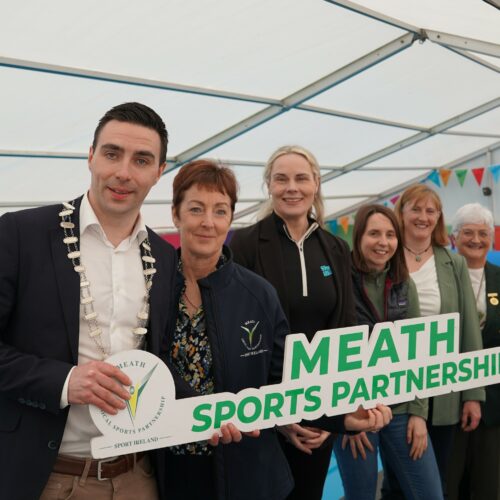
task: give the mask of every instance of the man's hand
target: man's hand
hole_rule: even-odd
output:
[[[392,412],[390,408],[379,403],[374,409],[365,410],[360,406],[355,412],[345,415],[344,420],[344,425],[346,430],[349,431],[367,432],[368,431],[377,432],[391,421],[392,417]]]
[[[309,455],[312,455],[312,449],[307,444],[308,441],[317,442],[321,437],[321,436],[324,431],[318,429],[310,430],[314,428],[305,427],[298,424],[288,424],[277,428],[283,434],[287,440],[291,443],[298,449]]]
[[[365,448],[374,453],[374,449],[365,432],[360,433],[352,436],[347,435],[343,435],[342,443],[341,446],[343,450],[345,450],[348,442],[350,447],[353,458],[357,460],[358,451],[363,460],[367,460]]]
[[[211,446],[218,446],[220,443],[225,444],[236,443],[240,442],[243,436],[251,437],[256,438],[260,436],[260,431],[256,430],[249,432],[243,432],[239,431],[235,425],[231,423],[227,424],[223,424],[220,429],[221,433],[214,433],[211,438],[208,442]]]
[[[108,363],[100,361],[93,361],[74,368],[71,373],[68,386],[68,402],[71,404],[91,404],[95,406],[109,414],[114,415],[126,407],[124,400],[130,399],[129,391],[122,386],[132,386],[132,382],[126,374],[116,367]]]
[[[468,401],[463,404],[461,424],[462,431],[469,432],[474,430],[478,427],[481,417],[481,407],[479,401]]]
[[[407,426],[407,442],[412,445],[410,451],[410,457],[414,460],[421,458],[426,450],[428,445],[426,420],[420,416],[412,415],[409,418]]]

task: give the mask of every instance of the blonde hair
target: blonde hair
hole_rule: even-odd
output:
[[[405,237],[404,224],[402,214],[405,205],[410,202],[417,203],[428,198],[432,200],[440,214],[436,225],[431,236],[431,241],[433,245],[442,247],[448,245],[449,241],[447,231],[445,226],[441,200],[436,192],[425,184],[416,184],[407,188],[399,198],[395,206],[394,210],[400,226],[404,244]]]
[[[296,154],[301,156],[308,162],[311,167],[314,179],[318,181],[318,188],[314,198],[312,207],[309,211],[308,216],[312,216],[321,227],[324,227],[324,204],[321,192],[321,175],[319,165],[314,155],[308,150],[300,146],[294,145],[289,145],[281,147],[272,153],[266,164],[264,171],[263,178],[265,184],[268,189],[271,179],[272,169],[275,161],[280,157],[289,154]],[[257,219],[261,220],[273,212],[272,200],[270,199],[264,202],[257,215]]]

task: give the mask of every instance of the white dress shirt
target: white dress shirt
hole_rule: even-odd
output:
[[[146,290],[141,259],[140,244],[147,236],[147,231],[140,215],[130,236],[122,241],[116,248],[109,242],[85,194],[82,200],[80,211],[80,240],[81,262],[84,267],[90,286],[94,309],[97,314],[97,321],[102,331],[101,338],[106,351],[110,355],[118,352],[137,348],[135,336],[132,331],[137,325],[137,314],[141,308]],[[59,453],[82,457],[90,456],[90,439],[100,435],[90,416],[88,405],[71,405]],[[79,338],[78,349],[78,365],[94,360],[103,360],[103,354],[89,335],[88,323],[83,319],[83,306],[80,306]],[[67,406],[67,391],[70,373],[64,386],[61,401],[61,407]]]

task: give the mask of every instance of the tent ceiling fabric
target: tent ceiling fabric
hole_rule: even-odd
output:
[[[322,167],[326,212],[332,218],[367,200],[375,200],[436,168],[499,145],[500,127],[500,11],[480,0],[356,0],[239,0],[146,0],[140,3],[91,0],[81,3],[58,0],[45,4],[33,0],[8,5],[0,34],[0,131],[0,212],[57,201],[79,195],[88,184],[89,176],[85,159],[97,121],[107,109],[121,102],[136,100],[155,108],[165,120],[170,133],[169,170],[151,192],[143,212],[147,223],[155,228],[172,229],[170,209],[172,179],[181,163],[198,156],[215,157],[232,164],[240,184],[240,201],[236,208],[235,226],[253,223],[260,202],[267,197],[261,181],[265,161],[272,151],[283,144],[297,143],[314,151]]]

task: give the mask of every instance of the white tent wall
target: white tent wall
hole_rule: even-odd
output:
[[[461,160],[500,142],[500,11],[479,0],[357,0],[277,0],[269,3],[263,0],[215,0],[120,2],[90,0],[84,4],[55,0],[48,5],[31,0],[18,4],[10,3],[4,14],[0,42],[0,212],[70,199],[82,193],[90,182],[85,159],[98,118],[115,103],[137,100],[152,106],[165,120],[170,133],[169,170],[149,194],[144,211],[147,224],[166,231],[173,229],[170,215],[171,183],[179,165],[199,156],[214,157],[233,166],[241,186],[234,226],[252,223],[260,203],[267,197],[262,187],[263,165],[272,151],[285,143],[297,143],[313,150],[321,164],[328,217],[335,218],[351,211],[363,202],[381,199],[402,186],[426,176],[430,169],[456,165]]]
[[[429,183],[438,193],[443,203],[445,218],[447,224],[451,224],[457,209],[467,203],[479,203],[491,210],[494,216],[495,225],[500,225],[500,182],[494,182],[493,176],[488,169],[489,166],[500,165],[500,146],[490,151],[457,166],[456,170],[465,169],[469,170],[463,185],[465,186],[461,187],[457,178],[454,173],[451,175],[447,186],[443,185],[439,188],[429,181]],[[485,167],[481,185],[479,186],[472,173],[472,169]],[[482,188],[490,188],[491,194],[485,195]]]

